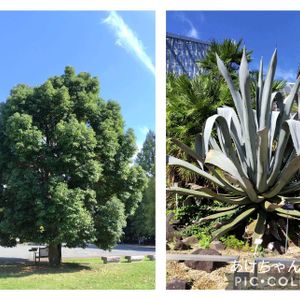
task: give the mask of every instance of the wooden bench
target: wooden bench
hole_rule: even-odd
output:
[[[48,258],[49,256],[49,248],[47,247],[40,247],[36,248],[33,248],[34,258],[35,264],[38,261],[40,264],[40,259],[43,258]],[[35,250],[37,251],[34,251]]]

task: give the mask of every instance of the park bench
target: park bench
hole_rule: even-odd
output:
[[[111,263],[119,263],[120,261],[120,256],[102,256],[101,259],[102,259],[104,264]]]
[[[144,256],[125,256],[125,258],[127,261],[128,262],[138,261],[142,261],[144,260]]]
[[[47,247],[34,247],[29,250],[30,251],[32,251],[34,255],[34,260],[36,264],[37,260],[40,264],[40,259],[43,258],[48,258],[49,256],[49,248]]]
[[[154,261],[156,259],[155,255],[147,255],[147,257],[150,261]]]

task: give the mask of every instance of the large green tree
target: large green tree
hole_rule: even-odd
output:
[[[141,150],[138,154],[136,160],[136,164],[140,165],[147,174],[147,186],[144,192],[142,201],[140,203],[134,215],[130,217],[128,221],[128,225],[125,231],[125,240],[132,242],[140,241],[149,241],[153,242],[155,238],[155,133],[150,130],[147,134],[146,138],[144,142]]]
[[[132,165],[132,158],[136,150],[134,132],[130,129],[125,131],[123,120],[118,103],[111,101],[106,102],[99,97],[99,80],[88,73],[83,72],[76,75],[73,67],[66,67],[64,75],[50,78],[41,86],[32,87],[22,84],[13,88],[7,102],[1,107],[0,140],[0,161],[1,183],[0,212],[0,244],[6,246],[14,246],[17,237],[22,242],[32,241],[49,244],[49,261],[53,266],[61,262],[61,244],[65,242],[67,247],[84,246],[88,243],[93,243],[104,249],[111,249],[120,239],[128,216],[133,214],[141,199],[147,176],[140,166]]]

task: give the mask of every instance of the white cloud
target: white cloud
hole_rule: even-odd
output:
[[[198,31],[190,19],[186,17],[187,16],[183,13],[181,12],[177,14],[177,16],[181,21],[182,22],[188,24],[189,28],[186,32],[185,34],[189,37],[197,39],[199,39],[199,33]],[[203,23],[204,21],[204,17],[201,13],[201,15],[199,15],[199,22]]]
[[[286,80],[284,81],[291,82],[295,82],[297,74],[297,71],[292,69],[284,69],[278,66],[277,66],[275,74],[275,79]],[[252,64],[252,69],[255,70],[259,70],[260,63],[258,61],[253,63]],[[264,70],[263,68],[264,75],[265,77],[268,71],[268,65],[264,64]]]
[[[144,126],[144,127],[139,128],[140,132],[142,133],[145,138],[146,136],[150,130],[148,127]]]
[[[188,36],[196,39],[199,39],[199,34],[197,30],[193,24],[189,19],[185,19],[185,21],[188,25],[189,23],[190,28],[188,32],[187,33]]]
[[[296,79],[297,72],[296,71],[291,69],[287,70],[285,70],[279,67],[277,67],[276,72],[276,77],[287,81],[290,82],[294,82]]]
[[[116,38],[116,44],[124,49],[138,58],[151,73],[155,76],[155,67],[149,55],[145,52],[144,46],[142,42],[129,26],[125,23],[121,16],[115,11],[111,11],[107,17],[102,22],[110,26],[113,30],[115,34]]]

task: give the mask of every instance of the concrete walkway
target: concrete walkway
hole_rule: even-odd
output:
[[[155,246],[142,246],[136,245],[120,244],[115,247],[112,251],[105,251],[96,247],[95,245],[90,245],[86,248],[70,248],[62,247],[62,258],[91,258],[105,256],[115,256],[138,255],[148,255],[155,254]],[[40,246],[36,244],[21,244],[12,248],[0,247],[0,263],[18,262],[22,262],[33,259],[33,253],[28,251],[31,247]]]

